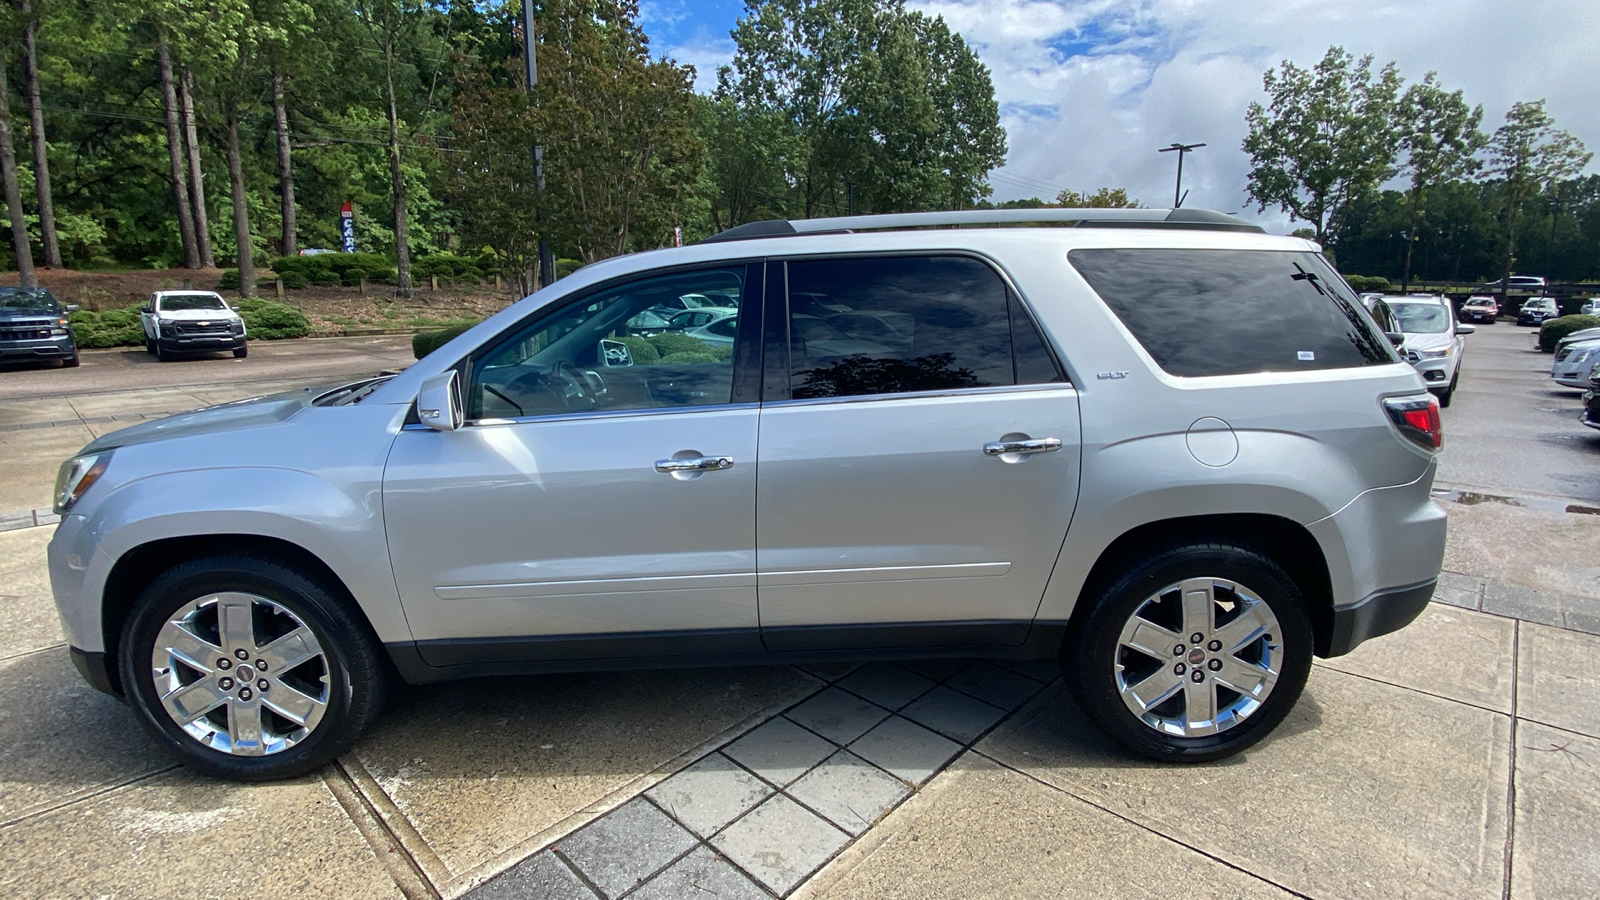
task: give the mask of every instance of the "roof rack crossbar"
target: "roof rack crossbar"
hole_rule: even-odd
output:
[[[706,239],[702,243],[797,235],[922,228],[944,226],[1044,224],[1068,224],[1090,227],[1137,227],[1240,231],[1254,233],[1265,233],[1261,227],[1220,212],[1198,209],[1092,209],[1046,208],[1042,209],[984,209],[886,214],[752,222],[729,229]]]

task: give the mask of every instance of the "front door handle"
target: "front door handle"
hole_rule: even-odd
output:
[[[683,473],[695,473],[731,469],[734,465],[734,459],[730,456],[699,456],[690,458],[658,460],[655,464],[656,471],[666,474]]]
[[[1062,447],[1061,440],[1054,438],[1042,438],[1044,439],[1006,440],[990,442],[983,445],[983,453],[988,456],[1001,456],[1009,454],[1026,455],[1059,451]]]

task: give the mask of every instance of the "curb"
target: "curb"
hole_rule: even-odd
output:
[[[0,513],[0,532],[12,531],[57,524],[60,520],[60,516],[54,513],[51,508],[47,507],[8,513]]]

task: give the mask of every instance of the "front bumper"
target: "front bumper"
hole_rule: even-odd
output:
[[[1419,359],[1411,363],[1413,367],[1422,377],[1429,389],[1438,391],[1447,389],[1451,382],[1457,362],[1456,358],[1452,356],[1447,358]]]
[[[1585,407],[1584,413],[1580,423],[1592,428],[1600,429],[1600,394],[1592,384],[1587,386],[1591,388],[1583,396]]]
[[[69,335],[56,338],[21,341],[7,341],[0,344],[0,361],[49,360],[71,358],[76,351],[73,338]]]
[[[90,686],[101,692],[119,697],[123,696],[119,684],[114,679],[110,670],[106,653],[86,651],[70,646],[68,647],[73,666]]]
[[[1332,627],[1326,647],[1317,647],[1317,655],[1324,657],[1344,655],[1366,640],[1394,632],[1414,621],[1426,607],[1436,587],[1437,578],[1419,584],[1376,592],[1349,606],[1334,608]]]
[[[157,340],[158,346],[165,350],[176,352],[199,352],[232,350],[244,347],[247,343],[247,337],[242,334],[221,333],[217,334],[204,333],[198,334],[164,335]]]

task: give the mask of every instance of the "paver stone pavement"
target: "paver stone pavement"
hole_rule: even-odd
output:
[[[1592,738],[1600,738],[1600,636],[1572,632],[1529,623],[1520,623],[1519,629],[1518,678],[1518,716],[1586,735]],[[1600,757],[1593,760],[1600,767]]]
[[[1399,883],[1430,895],[1491,898],[1500,896],[1507,831],[1511,720],[1507,716],[1315,665],[1305,695],[1270,739],[1235,757],[1212,764],[1165,766],[1132,760],[1099,734],[1058,684],[976,746],[978,751],[1064,791],[1288,889],[1316,896],[1387,899]]]
[[[65,640],[50,588],[45,560],[46,546],[54,529],[43,526],[0,532],[0,660],[61,643]]]
[[[1292,894],[969,751],[827,867],[793,897],[798,898],[861,898],[867,900],[942,898],[1107,897],[1164,900],[1175,897],[1280,898]]]
[[[1347,655],[1317,662],[1320,666],[1393,684],[1508,714],[1512,711],[1518,621],[1433,603],[1413,623],[1399,631],[1365,643]]]

